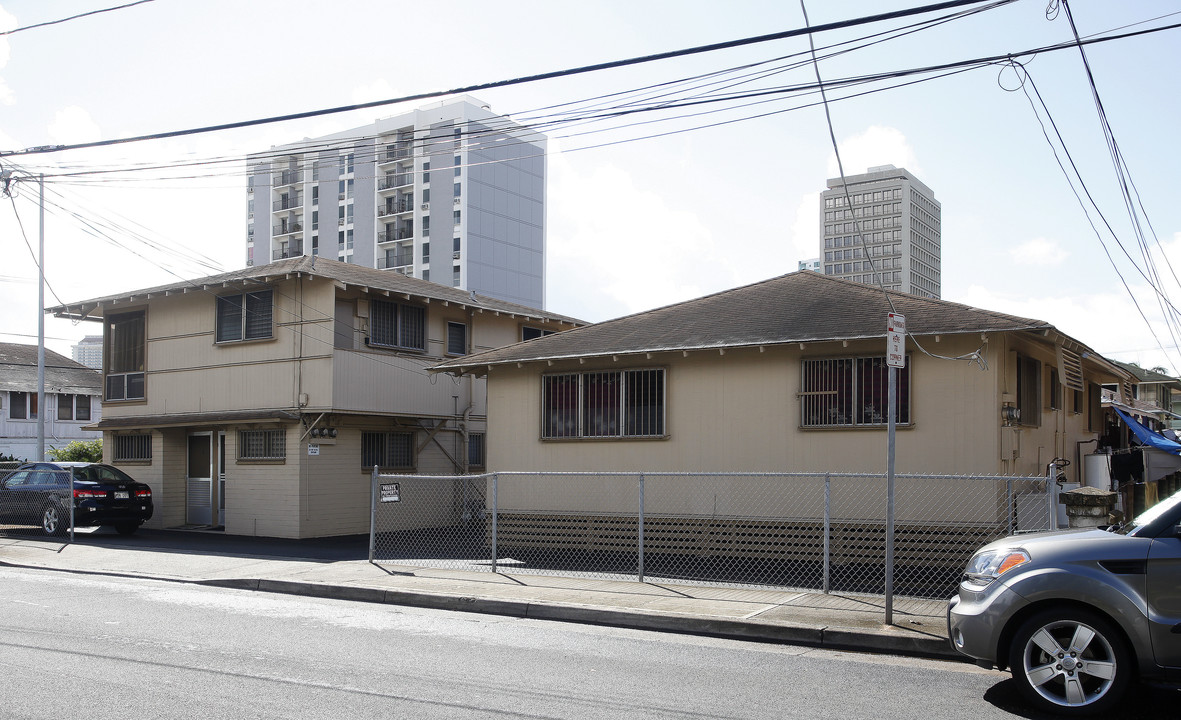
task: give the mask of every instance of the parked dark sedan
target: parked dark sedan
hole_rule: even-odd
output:
[[[968,565],[957,595],[950,600],[948,611],[949,633],[955,648],[986,666],[1009,667],[1021,693],[1037,708],[1061,714],[1083,715],[1114,712],[1122,696],[1135,681],[1181,685],[1181,493],[1177,493],[1124,525],[1101,529],[1015,536],[991,543],[977,552]]]
[[[0,524],[39,525],[46,535],[63,535],[70,527],[70,509],[74,511],[74,527],[112,525],[121,535],[133,534],[153,513],[152,491],[149,486],[136,481],[119,469],[106,464],[70,462],[32,463],[20,466],[0,482]]]

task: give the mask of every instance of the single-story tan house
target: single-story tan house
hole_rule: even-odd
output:
[[[743,287],[526,342],[446,360],[430,368],[434,372],[487,379],[489,472],[769,473],[773,472],[885,474],[888,406],[887,322],[890,312],[906,317],[905,366],[897,371],[896,472],[948,475],[1043,476],[1054,458],[1070,459],[1067,478],[1077,481],[1081,452],[1090,452],[1102,426],[1101,385],[1132,381],[1130,374],[1046,322],[878,288],[804,270]],[[817,517],[815,511],[783,506],[783,495],[758,478],[705,479],[687,476],[645,507],[649,516],[758,518]],[[590,480],[553,477],[546,484],[499,478],[498,503],[528,521],[543,514],[589,516],[635,514],[634,475]],[[969,501],[947,482],[930,480],[899,513],[918,522],[979,523],[1002,529],[1011,526],[1006,483]],[[833,508],[847,517],[882,518],[885,496],[856,507]],[[863,478],[841,480],[846,497],[867,484]],[[735,498],[722,508],[722,491]],[[741,484],[752,485],[740,501]]]

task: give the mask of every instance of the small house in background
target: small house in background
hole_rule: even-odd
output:
[[[459,473],[485,467],[485,386],[483,379],[434,376],[426,369],[448,358],[464,356],[582,325],[576,320],[403,275],[306,255],[248,269],[51,308],[57,316],[104,324],[103,430],[105,459],[152,486],[157,510],[149,526],[222,528],[232,534],[303,538],[368,532],[371,473],[374,465],[386,472]]]
[[[44,363],[46,405],[44,419],[46,451],[52,447],[63,448],[71,442],[101,439],[101,432],[84,429],[101,419],[101,401],[102,379],[100,373],[50,350],[46,350]],[[38,349],[36,345],[0,343],[0,453],[28,461],[41,460],[36,457],[38,416],[42,413],[38,403]]]

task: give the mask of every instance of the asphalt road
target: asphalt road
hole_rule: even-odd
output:
[[[0,716],[23,718],[438,718],[983,718],[1038,717],[1023,713],[1007,675],[961,664],[389,606],[238,591],[174,583],[0,568],[4,598],[0,615],[0,672],[3,688]],[[1170,718],[1181,696],[1173,691],[1141,692],[1123,718]]]

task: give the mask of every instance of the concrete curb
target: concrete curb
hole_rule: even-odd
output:
[[[194,579],[109,571],[59,568],[0,560],[0,566],[88,575],[154,580],[242,590],[495,615],[522,618],[607,626],[640,630],[676,633],[854,651],[925,657],[968,662],[967,658],[954,650],[946,639],[934,636],[917,636],[885,628],[878,630],[800,623],[770,623],[754,620],[735,620],[687,615],[672,615],[580,605],[507,600],[474,596],[445,595],[423,592],[256,578]]]
[[[957,652],[943,638],[907,636],[884,629],[879,631],[798,623],[772,623],[660,614],[578,605],[505,600],[479,597],[444,595],[420,592],[258,579],[194,580],[195,584],[229,588],[464,612],[625,628],[858,651],[928,657],[967,662],[967,658]]]

